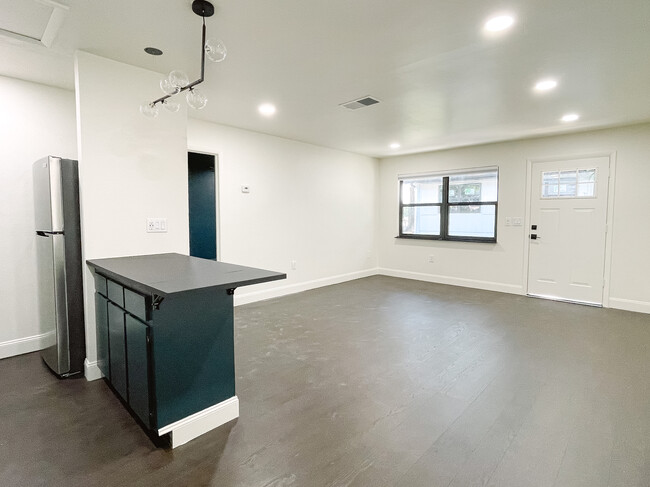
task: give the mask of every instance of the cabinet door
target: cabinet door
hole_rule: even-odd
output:
[[[149,402],[149,369],[148,365],[149,361],[147,342],[147,338],[150,331],[148,326],[144,324],[130,315],[125,315],[127,352],[129,393],[128,402],[131,408],[148,428],[150,427]]]
[[[110,302],[108,304],[108,324],[109,334],[110,382],[119,395],[126,401],[127,397],[126,355],[125,350],[125,327],[124,323],[125,315],[124,311]]]
[[[98,293],[95,293],[96,332],[97,356],[98,354],[97,363],[99,368],[104,376],[110,381],[109,352],[109,336],[107,299]]]

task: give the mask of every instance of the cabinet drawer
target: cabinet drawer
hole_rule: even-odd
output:
[[[130,290],[130,289],[124,287],[124,306],[127,311],[137,317],[143,321],[147,321],[147,297]]]
[[[103,276],[95,273],[94,277],[95,285],[95,291],[105,297],[107,297],[107,279]]]
[[[107,295],[108,299],[119,306],[123,308],[124,306],[124,294],[123,289],[124,289],[121,285],[114,282],[107,278]]]

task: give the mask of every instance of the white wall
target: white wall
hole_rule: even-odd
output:
[[[77,141],[74,93],[68,91],[1,77],[0,146],[0,303],[4,312],[0,335],[0,358],[41,348],[41,336],[34,302],[36,283],[31,167],[34,160],[49,154],[80,159],[83,239],[85,259],[163,252],[188,253],[186,149],[219,155],[220,256],[221,260],[287,272],[288,280],[238,289],[235,302],[243,303],[371,274],[378,265],[383,273],[510,292],[524,292],[525,227],[504,227],[504,216],[525,216],[526,159],[616,151],[617,156],[609,302],[610,306],[650,313],[650,259],[647,252],[650,237],[645,196],[650,175],[650,124],[384,159],[378,164],[375,159],[195,120],[187,121],[186,113],[164,113],[156,120],[144,119],[137,110],[140,103],[157,95],[158,74],[79,52],[77,67],[79,137]],[[494,165],[500,166],[499,243],[495,245],[397,240],[397,174]],[[93,285],[86,271],[87,342],[89,362],[96,360]],[[169,234],[148,234],[143,230],[146,217],[167,217]],[[251,194],[240,193],[242,184],[251,186]],[[293,259],[298,264],[295,271],[289,267]],[[426,262],[434,254],[434,264]]]
[[[186,110],[173,114],[163,110],[157,119],[149,119],[139,113],[140,104],[159,96],[159,74],[85,53],[79,52],[76,56],[75,69],[78,125],[80,188],[84,258],[88,259],[168,252],[188,253],[189,243],[188,224]],[[87,359],[91,366],[96,362],[96,342],[94,310],[94,283],[90,272],[87,268],[84,274]],[[168,233],[146,233],[146,217],[167,217]],[[90,375],[97,372],[93,367]]]
[[[650,313],[650,258],[648,251],[650,228],[647,224],[650,206],[645,197],[650,179],[650,123],[568,135],[493,144],[389,158],[380,161],[379,203],[380,219],[378,235],[379,266],[385,274],[515,293],[525,293],[525,245],[528,232],[525,227],[504,226],[505,216],[525,217],[527,160],[551,157],[576,156],[597,153],[616,152],[616,174],[614,192],[614,212],[612,222],[611,278],[609,288],[609,306]],[[398,231],[398,174],[468,168],[495,165],[499,167],[499,192],[498,244],[486,244],[394,239]],[[434,264],[428,263],[428,255],[434,255]]]
[[[237,290],[235,297],[238,304],[373,274],[376,267],[375,235],[377,219],[377,159],[191,119],[188,126],[189,150],[219,155],[219,185],[218,192],[220,223],[218,230],[219,257],[222,261],[286,272],[287,280],[246,287]],[[241,193],[241,185],[250,185],[250,194]],[[291,260],[296,260],[296,270],[291,269]]]
[[[32,162],[48,155],[77,159],[74,92],[0,76],[0,97],[2,104],[0,111],[0,306],[3,311],[3,319],[0,328],[0,358],[41,349],[43,331],[39,327],[36,302],[36,263],[33,205]]]
[[[165,252],[188,253],[187,186],[187,113],[163,113],[154,121],[139,115],[139,104],[158,95],[158,74],[81,52],[76,60],[77,115],[73,92],[0,77],[0,87],[7,108],[1,112],[2,130],[0,189],[3,232],[0,260],[0,296],[6,319],[0,330],[0,357],[42,349],[34,299],[36,280],[32,198],[31,163],[47,153],[79,159],[84,259]],[[221,260],[287,272],[288,280],[238,289],[235,299],[239,304],[372,274],[376,268],[377,182],[377,159],[193,120],[190,124],[190,149],[219,155],[220,254]],[[91,376],[97,377],[94,308],[94,287],[89,270],[84,273],[87,353]],[[167,217],[169,230],[168,234],[146,234],[146,217]],[[251,185],[251,194],[241,194],[241,184]],[[290,269],[291,259],[296,261],[296,271]]]

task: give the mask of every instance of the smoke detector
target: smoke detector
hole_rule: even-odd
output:
[[[369,96],[365,96],[365,97],[340,104],[339,106],[352,110],[354,110],[370,106],[381,102],[377,99]]]

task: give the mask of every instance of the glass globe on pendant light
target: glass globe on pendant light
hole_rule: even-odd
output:
[[[181,88],[177,86],[172,85],[169,79],[170,78],[163,78],[160,82],[160,86],[163,92],[168,95],[173,95],[179,93]]]
[[[149,118],[154,118],[158,116],[159,112],[159,110],[157,106],[152,104],[153,103],[143,103],[140,107],[140,113],[145,116]]]
[[[207,103],[207,98],[200,89],[191,88],[187,93],[186,98],[188,105],[193,108],[199,110],[205,107]]]
[[[205,47],[204,47],[206,55],[210,61],[217,62],[221,62],[226,58],[227,52],[226,47],[221,40],[217,39],[210,39],[205,43]]]
[[[173,113],[178,112],[180,108],[180,104],[174,101],[169,100],[171,99],[167,99],[162,102],[162,103],[165,109]]]
[[[174,70],[169,73],[168,78],[169,84],[174,87],[177,87],[179,90],[174,93],[176,93],[189,84],[189,79],[187,75],[182,71],[178,70]]]

